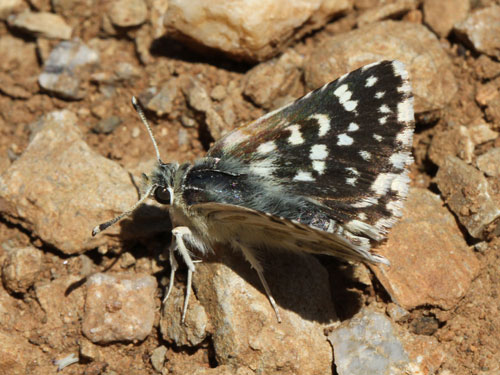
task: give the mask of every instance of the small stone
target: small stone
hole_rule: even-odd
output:
[[[196,126],[196,121],[193,119],[184,114],[181,117],[181,122],[183,126],[187,128],[191,128]]]
[[[155,371],[161,373],[164,365],[167,349],[166,347],[162,345],[154,349],[151,356],[151,362],[153,367]]]
[[[393,17],[397,17],[417,8],[418,2],[415,0],[396,0],[396,1],[369,9],[364,12],[359,16],[358,21],[358,26],[362,26],[382,20]]]
[[[491,149],[477,158],[476,163],[477,167],[488,176],[496,177],[500,176],[500,146],[495,148]]]
[[[413,368],[416,364],[411,364],[409,356],[400,340],[396,335],[395,329],[388,318],[382,314],[364,309],[360,313],[328,335],[328,339],[334,348],[336,370],[339,375],[358,375],[375,374],[380,375],[403,374],[414,374]]]
[[[413,320],[410,325],[410,330],[414,333],[420,335],[425,335],[430,336],[434,334],[438,330],[439,326],[439,322],[435,317],[429,316],[422,316]]]
[[[146,3],[142,0],[114,0],[112,3],[108,13],[112,23],[116,26],[121,27],[129,27],[136,26],[140,25],[146,21],[147,17],[147,8]]]
[[[106,236],[91,237],[91,231],[94,226],[130,208],[137,200],[137,192],[131,184],[129,174],[116,163],[93,152],[84,141],[76,124],[77,120],[74,114],[66,110],[47,114],[43,117],[41,124],[24,153],[0,177],[0,213],[10,222],[18,224],[52,246],[67,254],[75,254],[107,243]],[[105,234],[116,236],[125,223],[110,228]]]
[[[136,260],[134,256],[129,252],[125,252],[121,255],[120,260],[120,266],[123,268],[129,268],[135,264],[136,262]]]
[[[62,17],[56,14],[45,12],[24,12],[16,15],[12,15],[8,18],[9,24],[13,27],[20,29],[34,36],[51,39],[60,39],[67,40],[71,38],[72,32],[72,27],[67,24]]]
[[[493,60],[486,55],[482,54],[476,61],[475,68],[476,72],[481,79],[486,80],[492,79],[500,75],[500,63]]]
[[[79,348],[79,352],[80,356],[86,359],[93,361],[98,361],[102,360],[102,356],[100,351],[100,347],[96,345],[84,337],[82,337],[82,338],[78,340]]]
[[[403,215],[400,221],[389,231],[388,241],[378,247],[377,252],[386,257],[391,263],[390,267],[381,266],[371,268],[390,295],[393,301],[406,310],[411,310],[419,306],[438,306],[443,309],[452,309],[468,291],[472,281],[477,276],[479,269],[479,264],[473,252],[467,245],[453,215],[447,209],[439,197],[426,189],[416,188],[411,188],[403,210]]]
[[[429,0],[424,0],[423,6],[424,20],[427,25],[440,37],[447,37],[454,25],[465,20],[470,10],[470,0],[441,1]]]
[[[489,125],[485,123],[482,123],[468,127],[468,132],[470,136],[472,141],[475,145],[479,145],[486,142],[494,140],[499,136],[499,132],[493,131]]]
[[[24,4],[22,0],[2,0],[0,3],[0,20],[5,20],[9,17],[8,16],[15,12],[16,12],[22,8]]]
[[[154,112],[158,116],[162,116],[171,113],[173,109],[173,105],[179,91],[179,80],[176,78],[170,80],[164,85],[163,85],[159,92],[153,96],[145,104],[147,109]]]
[[[221,85],[216,85],[212,90],[210,94],[211,98],[215,100],[220,101],[224,99],[226,97],[227,93],[225,87]]]
[[[33,247],[13,248],[8,254],[2,266],[2,280],[6,288],[13,293],[25,293],[34,283],[41,269],[42,263],[42,255],[41,251]]]
[[[497,86],[497,82],[493,81],[486,84],[480,84],[477,89],[475,99],[478,104],[482,106],[486,106],[493,100],[500,95],[499,92],[499,87]]]
[[[138,275],[122,274],[116,275],[97,273],[90,277],[87,282],[87,295],[85,303],[85,313],[82,324],[82,330],[85,336],[95,343],[108,343],[116,341],[131,341],[144,340],[151,332],[153,326],[155,310],[155,303],[154,299],[157,286],[156,279],[148,275]]]
[[[92,131],[93,131],[98,134],[109,134],[113,132],[122,122],[122,121],[119,117],[115,116],[111,116],[100,121],[92,127]]]
[[[193,277],[193,286],[200,301],[205,308],[213,326],[212,339],[218,364],[252,369],[254,373],[270,374],[283,373],[300,375],[311,374],[326,374],[331,372],[332,360],[331,349],[325,339],[323,332],[326,327],[337,320],[336,314],[332,304],[327,272],[314,257],[283,253],[278,256],[260,253],[259,257],[266,266],[265,276],[278,306],[283,323],[278,323],[274,312],[255,272],[244,259],[233,252],[218,247],[216,251],[218,261],[196,264],[197,269]]]
[[[436,133],[431,142],[428,153],[431,160],[438,166],[442,165],[448,156],[450,155],[459,157],[467,163],[471,163],[475,145],[470,136],[468,128],[461,125],[459,126],[454,126],[444,131]]]
[[[200,112],[206,112],[212,107],[212,103],[208,94],[205,88],[198,80],[191,78],[188,85],[183,88],[184,93],[188,102],[191,107]]]
[[[351,7],[351,1],[347,0],[330,1],[326,0],[297,1],[273,0],[240,1],[236,2],[229,0],[214,0],[209,2],[193,1],[170,0],[168,6],[165,22],[168,35],[191,44],[196,43],[222,51],[236,59],[254,61],[264,61],[280,52],[294,40],[298,40],[308,33],[323,26],[335,15],[345,11]]]
[[[417,113],[430,111],[442,108],[452,99],[457,90],[457,85],[453,73],[450,59],[435,36],[425,26],[407,22],[384,21],[367,25],[356,30],[336,35],[327,39],[315,49],[304,64],[305,68],[305,79],[308,89],[315,89],[330,81],[367,64],[386,59],[397,59],[405,63],[408,70],[415,100],[415,109]]]
[[[486,54],[492,57],[500,58],[500,38],[497,37],[500,35],[500,5],[492,5],[487,7],[473,11],[464,21],[456,25],[455,26],[455,32],[463,41],[473,46],[478,51]]]
[[[449,155],[440,167],[436,176],[436,181],[445,201],[452,211],[457,215],[458,219],[472,237],[481,239],[485,239],[489,232],[494,232],[499,223],[500,209],[491,197],[487,180],[481,172],[457,158]]]
[[[410,314],[407,310],[404,309],[400,306],[394,303],[389,303],[386,309],[387,314],[394,320],[394,321],[399,322],[407,320]]]
[[[162,311],[160,323],[160,329],[162,336],[166,341],[174,343],[177,346],[196,346],[202,342],[208,335],[209,325],[208,317],[204,308],[194,296],[190,298],[184,324],[181,323],[181,319],[184,300],[184,289],[179,289],[174,287],[169,298],[165,303]]]
[[[150,22],[153,30],[152,37],[155,39],[162,37],[165,33],[166,29],[164,23],[164,22],[168,8],[168,0],[153,0],[149,2],[150,8],[151,6],[150,13]]]
[[[89,48],[77,39],[73,41],[64,41],[58,44],[50,54],[49,58],[45,63],[43,71],[39,77],[39,83],[42,88],[58,96],[68,99],[80,99],[84,97],[86,91],[82,84],[87,78],[91,67],[99,62],[99,56],[97,52]]]

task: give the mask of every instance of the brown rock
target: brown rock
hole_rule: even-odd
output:
[[[56,14],[45,12],[24,12],[19,14],[10,16],[8,20],[11,26],[22,30],[34,36],[51,39],[60,39],[67,40],[71,38],[72,32],[72,27],[67,24],[62,17]]]
[[[147,18],[147,8],[146,3],[142,0],[113,0],[108,13],[112,23],[117,26],[122,27],[126,27],[137,26],[145,22]]]
[[[322,0],[299,1],[269,0],[245,1],[217,0],[211,2],[172,0],[169,2],[165,22],[169,36],[175,37],[188,43],[201,45],[222,51],[238,59],[254,61],[263,61],[277,54],[293,41],[299,39],[309,32],[322,26],[333,16],[350,8],[352,0],[336,0],[332,1]]]
[[[326,40],[309,56],[305,71],[306,84],[311,89],[316,88],[357,68],[376,61],[387,59],[398,59],[407,65],[415,99],[415,112],[425,112],[441,108],[450,101],[457,90],[457,86],[451,68],[451,63],[436,37],[424,26],[407,22],[384,21],[379,23],[371,24],[351,32],[340,34]]]
[[[500,146],[495,148],[491,149],[477,158],[476,163],[477,167],[488,176],[496,177],[500,176]]]
[[[479,124],[471,126],[467,129],[474,144],[477,145],[490,141],[495,140],[499,136],[499,132],[493,131],[487,123],[479,123]]]
[[[237,368],[251,369],[254,373],[277,374],[326,374],[331,372],[332,352],[322,333],[326,325],[336,320],[328,286],[328,274],[314,257],[289,254],[261,254],[267,280],[278,305],[283,322],[279,324],[256,274],[244,260],[233,252],[224,253],[223,249],[217,249],[219,262],[198,264],[193,279],[195,291],[210,317],[214,332],[212,336],[217,362]]]
[[[106,243],[106,238],[102,236],[92,237],[91,232],[94,226],[129,208],[137,200],[137,193],[131,184],[129,174],[117,164],[93,152],[83,141],[76,125],[76,116],[69,111],[51,112],[43,118],[41,128],[34,136],[26,151],[0,177],[0,213],[10,221],[19,224],[46,242],[68,254],[82,252]],[[105,233],[116,236],[121,226],[117,225]]]
[[[24,248],[15,248],[10,251],[2,267],[2,279],[5,286],[8,290],[14,293],[25,293],[34,283],[41,269],[42,259],[42,255],[41,251],[33,247],[26,247]]]
[[[473,12],[462,22],[456,25],[455,26],[455,31],[459,37],[467,43],[471,45],[478,51],[493,57],[500,58],[500,38],[497,37],[500,35],[500,5],[491,5],[491,6],[480,9]]]
[[[392,17],[397,17],[402,15],[412,10],[416,9],[418,2],[415,0],[396,0],[396,1],[376,7],[369,9],[361,14],[358,19],[358,26],[362,26],[382,20]]]
[[[475,146],[470,136],[468,128],[460,125],[452,127],[444,131],[436,133],[432,140],[428,153],[431,160],[438,166],[442,165],[448,155],[457,156],[469,164],[471,162]]]
[[[83,334],[93,342],[106,343],[117,341],[132,341],[143,340],[151,333],[156,308],[154,299],[157,286],[156,279],[148,275],[132,275],[126,274],[114,275],[98,273],[90,277],[87,282],[87,295],[85,303],[85,314],[83,318],[82,327]]]
[[[485,239],[489,232],[493,232],[500,223],[500,209],[491,197],[487,180],[481,172],[457,158],[452,156],[448,156],[440,167],[436,176],[436,181],[445,201],[450,208],[457,216],[460,222],[467,230],[472,237],[481,239]]]
[[[373,267],[374,272],[394,301],[407,310],[412,309],[418,306],[433,305],[446,309],[452,308],[465,294],[469,288],[472,280],[476,277],[479,270],[479,264],[473,253],[464,240],[461,232],[457,226],[454,218],[444,206],[439,197],[424,189],[413,188],[410,192],[401,221],[394,226],[389,234],[387,242],[382,245],[379,250],[391,263],[390,267]]]
[[[0,3],[0,20],[4,20],[8,18],[9,15],[22,9],[27,4],[24,4],[22,0],[2,0]]]
[[[439,1],[431,0],[424,0],[423,6],[424,20],[427,25],[440,37],[446,37],[457,23],[462,22],[468,15],[470,8],[470,0]]]

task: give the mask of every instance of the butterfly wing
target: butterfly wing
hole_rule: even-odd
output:
[[[413,100],[407,73],[402,63],[395,61],[383,61],[356,70],[255,121],[228,134],[213,145],[206,158],[196,163],[186,176],[184,183],[184,198],[189,206],[211,202],[248,208],[264,214],[297,222],[328,234],[346,238],[355,247],[349,236],[365,239],[381,240],[400,215],[409,184],[408,167],[412,161],[411,148],[413,129]]]

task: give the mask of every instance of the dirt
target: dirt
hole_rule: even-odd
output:
[[[141,71],[141,75],[132,81],[118,86],[112,100],[106,99],[101,86],[90,83],[87,94],[82,100],[72,101],[62,100],[38,90],[27,99],[18,99],[0,93],[0,171],[5,170],[29,145],[32,124],[41,116],[49,112],[64,108],[79,114],[79,126],[88,144],[99,153],[130,169],[154,157],[152,144],[130,105],[130,98],[141,93],[155,83],[165,83],[174,76],[199,77],[209,92],[218,85],[226,87],[231,81],[238,87],[243,85],[243,77],[251,66],[216,57],[202,55],[182,49],[174,42],[162,39],[164,54],[153,50],[152,61],[145,66],[138,61],[133,41],[125,34],[122,39],[106,40],[102,43],[117,43],[120,53],[101,55],[100,68],[105,71],[121,61],[129,61]],[[410,331],[419,330],[415,322],[421,317],[430,316],[436,318],[420,329],[423,334],[436,336],[445,354],[445,358],[439,373],[460,375],[473,374],[493,374],[500,370],[497,359],[500,355],[500,272],[500,239],[491,238],[485,251],[477,251],[476,255],[481,264],[481,271],[464,298],[450,311],[437,311],[430,305],[412,313],[411,318],[403,323]],[[485,66],[481,57],[452,38],[443,42],[453,62],[453,73],[460,88],[451,103],[437,113],[420,114],[417,119],[414,152],[416,163],[412,173],[412,185],[436,190],[433,180],[437,169],[427,156],[428,149],[433,137],[446,130],[451,123],[465,124],[483,120],[493,129],[500,129],[499,119],[490,116],[476,100],[477,88],[485,82]],[[78,349],[78,345],[85,341],[77,321],[61,326],[57,332],[50,332],[54,339],[48,340],[40,322],[46,318],[31,289],[25,294],[12,294],[11,303],[3,306],[3,313],[15,320],[11,333],[15,335],[29,327],[28,344],[20,347],[19,358],[29,358],[31,344],[43,350],[41,360],[45,367],[30,363],[27,374],[41,374],[40,368],[49,369],[50,362]],[[199,121],[199,116],[181,95],[174,103],[173,113],[160,117],[148,112],[163,158],[167,160],[191,161],[203,155],[212,140],[204,129],[183,126],[181,118],[184,113]],[[209,341],[194,349],[179,349],[167,344],[155,333],[142,342],[130,344],[113,343],[104,349],[109,357],[124,358],[123,367],[129,369],[127,373],[155,373],[149,359],[153,349],[160,345],[167,345],[168,368],[188,369],[192,361],[207,367],[215,366]],[[0,265],[5,260],[5,246],[20,247],[31,245],[44,250],[42,269],[34,283],[39,284],[62,275],[71,275],[78,268],[82,258],[66,256],[57,250],[47,246],[20,227],[11,225],[6,219],[0,219]],[[241,96],[233,101],[235,118],[230,127],[235,127],[260,116],[265,112]],[[117,129],[109,134],[95,134],[91,128],[100,119],[94,114],[97,105],[102,113],[118,115],[123,121]],[[64,369],[64,374],[102,374],[107,365],[98,362],[88,363],[84,361]],[[321,38],[336,27],[329,25],[324,30],[308,36],[295,47],[303,53],[310,51]],[[116,259],[115,251],[104,255],[92,250],[86,255],[103,271]],[[97,20],[90,18],[82,21],[80,33],[88,38],[98,36],[99,25]],[[474,151],[477,156],[500,144],[498,139],[483,144]],[[352,293],[381,293],[344,282]],[[0,24],[0,38],[14,32]],[[187,141],[179,146],[179,131],[184,132]],[[471,246],[477,243],[464,232],[464,237]],[[367,295],[366,300],[385,299]],[[15,34],[28,42],[33,40],[28,37]],[[134,249],[135,244],[125,244],[126,249]],[[144,254],[149,258],[155,254]]]

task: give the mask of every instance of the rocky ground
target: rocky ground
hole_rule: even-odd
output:
[[[0,374],[53,374],[60,368],[63,374],[366,374],[498,374],[500,370],[500,252],[500,0],[424,0],[246,1],[112,0],[7,0],[0,4]],[[278,324],[257,277],[240,255],[222,247],[197,265],[185,326],[180,321],[186,275],[182,266],[170,299],[162,306],[162,297],[171,271],[163,249],[170,240],[170,223],[164,212],[151,203],[98,237],[90,237],[92,227],[131,207],[137,201],[142,172],[149,172],[156,156],[151,142],[129,101],[135,94],[146,108],[164,161],[191,161],[203,155],[214,139],[360,66],[382,59],[400,59],[409,69],[415,100],[416,124],[410,192],[403,217],[377,251],[391,260],[391,267],[370,267],[329,258],[274,253],[264,256],[266,276],[282,313],[283,323]]]

